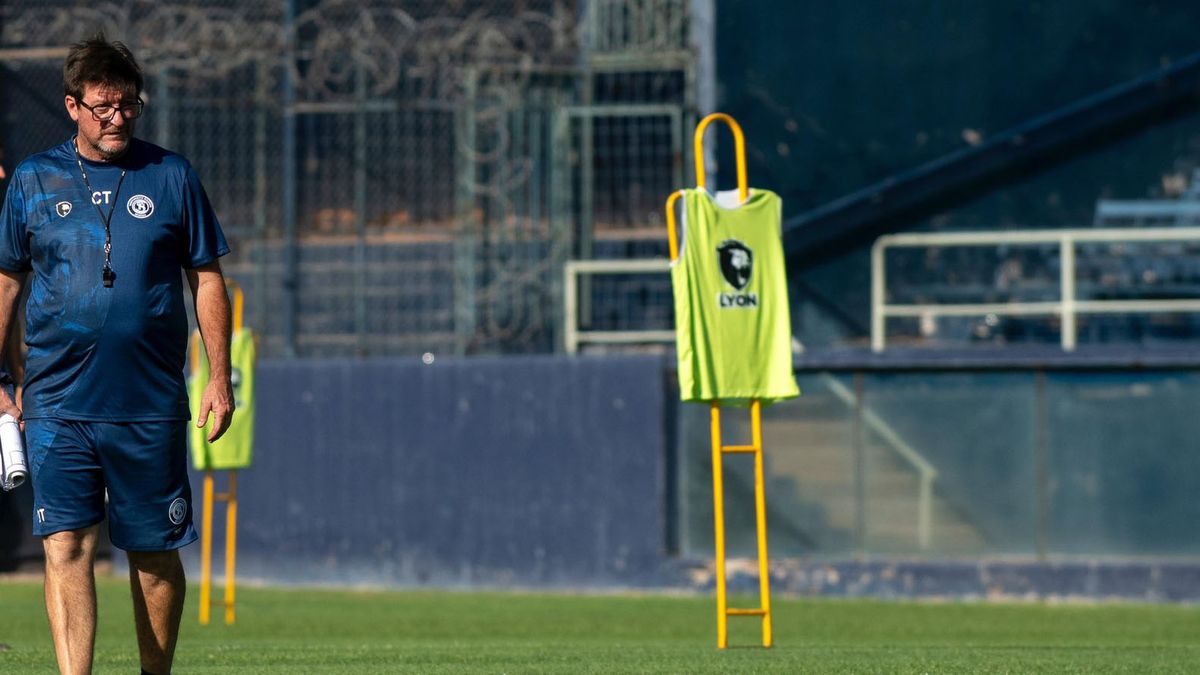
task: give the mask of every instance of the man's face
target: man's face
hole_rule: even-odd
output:
[[[137,100],[130,100],[118,89],[106,84],[85,84],[81,100],[84,105],[71,96],[66,96],[65,103],[68,113],[77,124],[78,144],[80,153],[89,160],[110,161],[122,155],[128,147],[134,131],[134,120],[127,120],[118,109],[106,120],[97,120],[91,109],[106,106],[118,108],[135,104]]]

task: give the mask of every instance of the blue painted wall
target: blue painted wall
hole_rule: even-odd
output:
[[[596,358],[516,357],[447,360],[425,365],[419,359],[262,361],[257,374],[258,415],[254,466],[240,473],[239,576],[280,582],[393,584],[554,585],[652,583],[660,572],[667,545],[667,406],[662,358],[641,356]],[[189,573],[197,578],[199,546],[188,548]],[[200,480],[194,476],[199,527]],[[217,547],[215,571],[220,574],[222,557]],[[224,522],[219,504],[216,522]]]

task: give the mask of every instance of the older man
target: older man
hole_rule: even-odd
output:
[[[186,271],[211,367],[198,425],[215,415],[211,437],[220,437],[234,412],[229,367],[230,309],[218,258],[229,252],[224,236],[195,172],[183,157],[134,138],[135,123],[143,111],[141,71],[129,49],[100,35],[72,46],[64,65],[65,109],[77,127],[72,139],[23,161],[13,172],[0,221],[0,335],[8,332],[13,305],[27,277],[31,286],[26,309],[26,367],[22,407],[0,389],[0,410],[23,419],[34,491],[34,533],[43,537],[46,559],[45,597],[58,664],[63,673],[90,673],[96,625],[94,562],[99,522],[107,515],[112,544],[127,551],[142,672],[162,675],[171,669],[185,589],[178,549],[196,540],[186,471],[186,427],[189,411],[183,375],[188,331],[180,269]]]

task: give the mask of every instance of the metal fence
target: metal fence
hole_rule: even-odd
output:
[[[73,130],[61,104],[61,61],[71,43],[98,30],[130,44],[147,74],[147,108],[138,135],[188,156],[197,167],[234,248],[225,268],[248,292],[247,322],[260,333],[265,355],[379,355],[544,352],[562,348],[562,264],[569,259],[625,255],[631,246],[662,238],[661,199],[682,183],[686,158],[680,132],[694,120],[695,78],[688,42],[689,0],[595,0],[578,4],[551,0],[368,0],[275,0],[259,3],[130,0],[98,3],[16,0],[0,7],[0,102],[9,169],[22,157],[64,140]]]

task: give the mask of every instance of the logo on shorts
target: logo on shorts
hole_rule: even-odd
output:
[[[182,524],[185,520],[187,508],[187,503],[185,499],[181,497],[172,501],[168,510],[168,515],[171,522],[176,525]]]
[[[67,217],[71,212],[73,207],[70,201],[61,201],[57,203],[55,208],[57,215],[63,218]]]
[[[150,217],[154,211],[154,204],[150,198],[144,195],[139,194],[130,198],[127,203],[127,209],[130,215],[139,219],[144,219]]]

